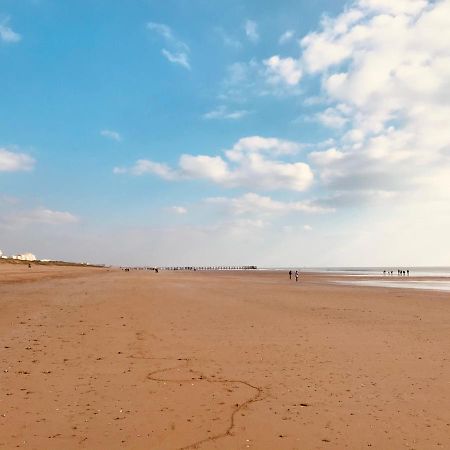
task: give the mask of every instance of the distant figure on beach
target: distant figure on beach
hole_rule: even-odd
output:
[[[298,282],[299,274],[298,270],[295,271],[295,276],[296,282]]]
[[[289,278],[291,281],[292,277],[292,270],[290,270],[289,273]]]
[[[407,271],[407,276],[411,275],[410,274],[409,268]]]
[[[31,268],[31,264],[29,262],[28,267],[29,268]]]
[[[155,273],[159,273],[159,269],[157,268],[155,268]]]

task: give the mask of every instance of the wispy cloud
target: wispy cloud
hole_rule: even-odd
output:
[[[5,149],[6,148],[0,148],[0,172],[10,172],[25,171],[29,171],[33,169],[35,164],[35,160],[30,156],[24,153],[19,153]]]
[[[169,181],[177,179],[178,177],[177,173],[168,166],[168,165],[147,160],[140,159],[130,168],[115,167],[113,170],[113,174],[122,174],[129,173],[133,175],[138,176],[146,174],[153,174],[162,178]]]
[[[292,40],[295,34],[296,33],[292,30],[288,30],[282,34],[279,39],[279,44],[284,44]]]
[[[5,17],[7,18],[0,19],[0,41],[2,41],[6,43],[15,43],[20,42],[22,38],[21,35],[14,31],[13,30],[9,25],[10,17]]]
[[[203,117],[205,119],[220,119],[237,120],[242,118],[248,115],[250,111],[244,110],[230,110],[225,106],[222,105],[217,108],[210,111],[204,114]]]
[[[182,215],[188,214],[186,213],[188,212],[187,208],[180,206],[173,206],[168,209],[175,214]]]
[[[231,35],[223,29],[221,28],[216,28],[215,30],[221,38],[224,45],[231,48],[238,49],[242,47],[242,45],[240,41],[235,37]]]
[[[162,23],[148,22],[147,24],[147,28],[152,31],[153,31],[161,36],[168,41],[176,41],[176,40],[170,27]]]
[[[66,225],[76,223],[80,220],[78,217],[68,212],[51,210],[51,209],[40,207],[26,211],[13,211],[8,214],[0,216],[0,225],[7,227],[22,227],[35,224],[54,225],[52,226]]]
[[[188,56],[187,53],[183,52],[173,53],[166,49],[162,49],[161,53],[162,53],[165,58],[170,62],[176,64],[177,64],[189,70],[191,69]]]
[[[248,214],[261,216],[285,214],[293,212],[312,214],[318,214],[334,212],[333,208],[327,207],[313,201],[292,201],[288,202],[275,200],[268,196],[262,196],[255,193],[247,193],[240,197],[233,198],[223,197],[212,197],[205,200],[207,203],[225,206],[235,215],[243,215]]]
[[[251,20],[247,20],[245,23],[244,28],[247,37],[252,43],[256,43],[258,42],[260,37],[258,31],[258,27],[256,22]]]
[[[302,67],[298,60],[291,57],[283,58],[277,55],[275,55],[265,60],[259,61],[252,59],[247,62],[235,62],[228,66],[226,71],[226,75],[222,83],[220,97],[222,101],[230,101],[241,102],[249,99],[253,97],[273,96],[278,97],[289,97],[293,95],[299,95],[301,92],[299,85],[303,74]]]
[[[166,24],[151,22],[147,22],[147,29],[160,36],[165,41],[167,48],[163,48],[161,51],[162,55],[170,62],[174,64],[179,65],[189,70],[191,69],[189,58],[190,48],[186,43],[178,39],[171,28]]]
[[[74,215],[68,212],[64,212],[51,210],[46,208],[39,208],[27,213],[22,215],[20,219],[33,223],[41,223],[55,225],[59,225],[73,223],[78,222],[79,219]]]
[[[100,135],[108,139],[113,140],[117,142],[121,142],[122,141],[122,137],[120,133],[116,131],[107,129],[105,129],[100,131]]]

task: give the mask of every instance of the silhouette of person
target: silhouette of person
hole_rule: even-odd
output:
[[[295,271],[295,276],[296,282],[298,282],[299,274],[298,270]]]
[[[289,278],[291,281],[292,277],[292,270],[290,270],[289,273]]]

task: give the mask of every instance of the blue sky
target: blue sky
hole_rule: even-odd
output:
[[[90,261],[121,264],[216,264],[301,265],[448,264],[446,248],[437,237],[448,224],[449,135],[442,126],[449,117],[449,57],[446,38],[435,31],[449,25],[449,1],[400,0],[393,5],[386,0],[330,1],[112,1],[0,0],[0,249],[7,254],[30,251],[43,258]],[[397,230],[402,228],[404,239],[398,239]]]

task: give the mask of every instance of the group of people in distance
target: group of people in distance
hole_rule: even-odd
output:
[[[402,270],[398,269],[398,276],[408,276],[410,275],[410,271],[408,270]],[[384,270],[383,273],[383,275],[393,275],[394,271],[392,270],[388,271]]]
[[[297,269],[294,274],[296,282],[298,282],[299,275],[299,271]],[[289,277],[290,281],[292,279],[293,271],[291,270],[289,270]]]

